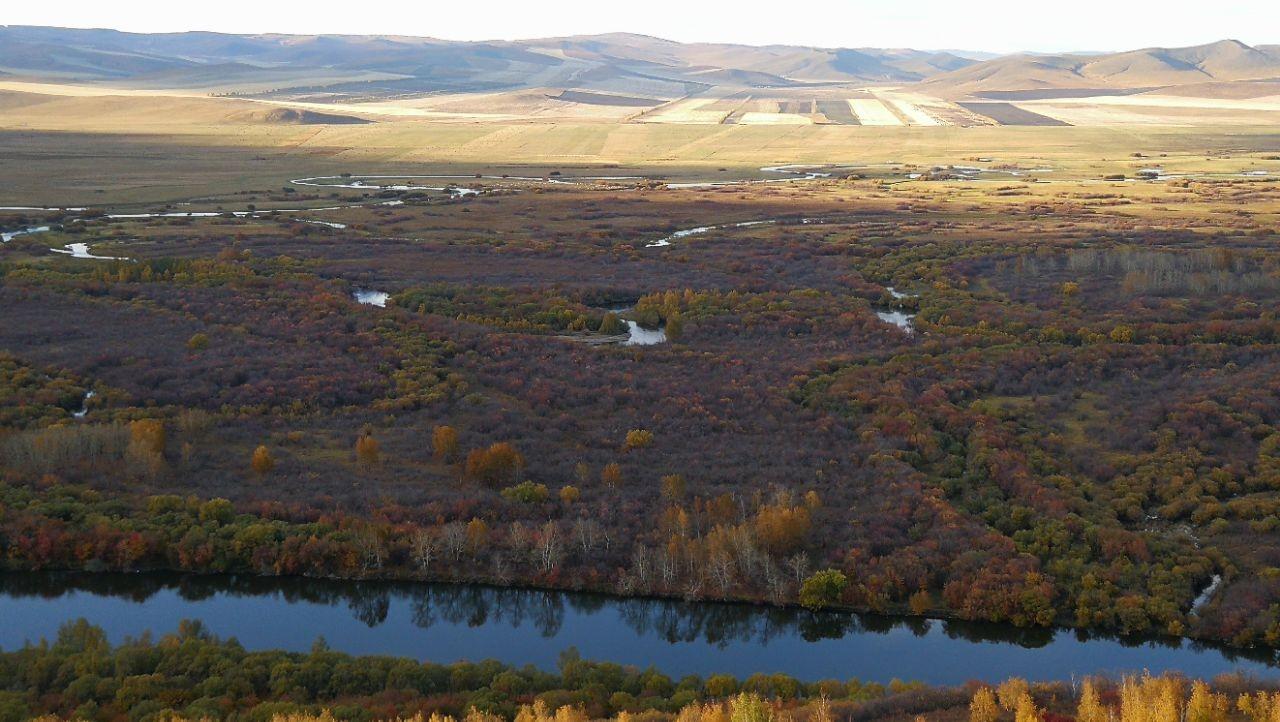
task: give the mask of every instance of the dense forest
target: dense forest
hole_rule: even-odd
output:
[[[468,580],[704,599],[726,599],[1207,638],[1239,645],[1280,645],[1280,371],[1276,225],[1253,210],[1280,202],[1280,188],[1266,180],[1176,181],[1136,184],[890,182],[865,178],[683,189],[637,184],[482,186],[478,194],[256,190],[201,202],[261,211],[243,216],[123,218],[69,211],[3,212],[0,228],[51,227],[0,245],[0,564],[9,569],[238,571],[277,575]],[[269,208],[344,203],[320,224]],[[662,344],[628,345],[629,326],[662,333]],[[120,261],[48,253],[73,242]],[[369,288],[390,294],[384,308],[357,300]]]

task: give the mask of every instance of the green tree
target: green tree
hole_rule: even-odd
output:
[[[545,502],[550,495],[547,486],[529,481],[525,481],[517,485],[505,488],[501,492],[502,496],[512,502],[531,504]]]
[[[730,722],[772,722],[773,718],[772,710],[759,695],[752,693],[743,693],[734,698],[730,704]]]
[[[1135,337],[1134,329],[1126,325],[1118,325],[1111,330],[1109,337],[1113,342],[1120,343],[1132,343]]]
[[[683,314],[678,311],[674,311],[668,316],[665,328],[666,337],[670,341],[678,341],[683,337],[685,323]]]
[[[598,331],[603,334],[614,335],[622,333],[625,329],[625,325],[616,313],[610,311],[603,316]]]
[[[848,579],[842,572],[832,569],[827,569],[813,574],[802,583],[800,591],[800,601],[803,606],[815,610],[830,606],[838,602],[848,585]]]
[[[206,350],[209,346],[209,339],[207,335],[203,333],[196,333],[187,340],[186,345],[188,350],[195,352]]]

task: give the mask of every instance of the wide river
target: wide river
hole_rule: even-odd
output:
[[[216,635],[236,638],[248,648],[305,651],[322,635],[332,648],[355,654],[385,654],[440,662],[492,659],[553,669],[560,651],[573,646],[587,659],[655,667],[670,675],[727,673],[742,677],[758,672],[784,672],[805,680],[854,678],[885,682],[895,677],[949,685],[973,679],[996,680],[1017,674],[1033,679],[1063,679],[1100,672],[1177,670],[1200,677],[1238,669],[1260,676],[1280,677],[1272,653],[1239,654],[1186,641],[1092,637],[1066,630],[1025,630],[995,625],[807,612],[742,605],[614,598],[599,595],[507,589],[471,585],[356,582],[227,576],[13,573],[0,575],[0,648],[11,650],[27,642],[53,638],[62,623],[82,617],[105,628],[114,643],[149,630],[157,634],[173,632],[181,619],[200,619]]]

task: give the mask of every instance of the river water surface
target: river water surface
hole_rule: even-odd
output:
[[[854,678],[884,682],[896,677],[950,685],[973,679],[998,680],[1017,674],[1032,679],[1063,679],[1100,672],[1178,670],[1197,677],[1238,670],[1266,677],[1280,677],[1271,654],[1242,655],[1180,640],[1120,640],[1060,630],[1023,630],[1005,626],[800,611],[740,605],[615,598],[599,595],[496,588],[472,585],[353,582],[225,576],[13,573],[0,575],[0,647],[10,651],[28,641],[53,638],[61,624],[82,617],[104,628],[113,642],[150,631],[158,635],[174,631],[181,619],[200,619],[216,636],[235,637],[248,648],[305,651],[321,636],[336,650],[357,654],[384,654],[440,662],[492,659],[553,669],[560,651],[573,646],[587,659],[654,667],[670,675],[726,673],[742,677],[758,672],[783,672],[805,680]]]

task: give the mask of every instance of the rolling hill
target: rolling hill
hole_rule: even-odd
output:
[[[1251,47],[1233,40],[1186,48],[1154,48],[1105,54],[1021,54],[980,61],[949,51],[687,43],[624,33],[515,41],[463,42],[395,36],[233,35],[203,32],[159,34],[20,26],[0,27],[0,72],[14,76],[82,82],[121,83],[135,87],[216,88],[235,93],[304,89],[340,95],[389,94],[552,87],[630,93],[643,81],[666,86],[651,89],[649,94],[673,98],[695,89],[687,86],[790,87],[832,83],[911,84],[947,97],[996,92],[1039,90],[1125,90],[1205,83],[1280,79],[1280,46]]]
[[[411,119],[421,122],[551,122],[758,125],[931,126],[1170,124],[1267,124],[1280,115],[1280,46],[1251,46],[1232,40],[1185,48],[1155,48],[1111,53],[1021,54],[999,57],[963,51],[686,43],[627,33],[504,41],[465,42],[387,35],[232,35],[203,32],[160,34],[21,26],[0,26],[0,92],[89,97],[129,97],[137,105],[143,95],[233,99],[268,105],[265,115],[229,107],[223,122],[318,125]],[[23,115],[22,123],[52,123]]]
[[[1232,39],[1206,45],[1183,48],[1155,48],[1099,55],[1038,55],[1024,54],[995,59],[931,77],[917,86],[920,90],[951,98],[1026,91],[1076,91],[1091,90],[1103,94],[1207,83],[1268,80],[1280,78],[1280,56],[1272,45],[1254,48]]]
[[[703,82],[707,73],[723,73],[734,82],[770,85],[821,82],[915,82],[940,71],[957,70],[975,62],[947,52],[935,53],[912,50],[839,49],[781,46],[760,47],[726,44],[684,44],[641,35],[615,34],[509,42],[455,42],[392,36],[355,36],[227,35],[212,33],[141,34],[115,31],[13,26],[0,28],[0,70],[17,75],[87,81],[122,80],[143,83],[166,77],[180,83],[185,71],[197,76],[203,68],[228,68],[233,80],[259,71],[311,69],[328,75],[377,73],[437,86],[464,89],[534,86],[571,82],[575,77],[603,69],[625,76],[657,76],[665,80]]]

